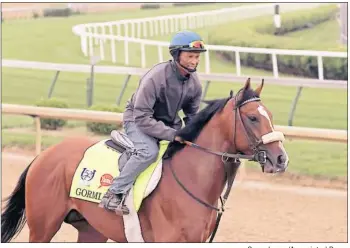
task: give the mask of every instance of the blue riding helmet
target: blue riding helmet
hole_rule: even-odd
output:
[[[175,34],[172,39],[169,46],[169,51],[172,56],[176,61],[180,52],[181,51],[190,51],[205,52],[207,51],[201,37],[196,33],[191,31],[182,31]]]
[[[178,62],[178,64],[189,72],[191,73],[196,71],[196,67],[195,69],[191,69],[184,66],[180,64],[179,60],[179,56],[181,51],[196,52],[206,52],[206,51],[204,43],[201,38],[197,33],[190,31],[182,31],[175,34],[172,39],[169,46],[169,51],[174,60]]]

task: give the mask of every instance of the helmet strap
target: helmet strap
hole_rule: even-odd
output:
[[[178,59],[177,62],[182,68],[183,68],[190,73],[196,72],[196,68],[192,69],[186,67],[182,65],[179,61]]]

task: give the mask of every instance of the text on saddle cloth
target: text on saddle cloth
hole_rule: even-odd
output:
[[[70,192],[70,197],[76,198],[92,202],[99,203],[111,184],[112,184],[113,178],[118,176],[120,172],[118,166],[118,162],[120,159],[122,154],[118,151],[107,146],[105,142],[109,140],[103,140],[88,148],[85,152],[82,159],[79,164],[74,175]],[[133,187],[134,206],[136,211],[138,211],[141,205],[142,201],[150,192],[146,192],[147,186],[149,184],[155,184],[159,181],[160,176],[154,174],[162,170],[155,170],[157,165],[161,166],[161,160],[169,142],[161,142],[158,157],[156,162],[152,164],[144,171],[139,175]],[[157,182],[152,182],[155,180],[159,180]],[[146,196],[145,193],[149,193]]]

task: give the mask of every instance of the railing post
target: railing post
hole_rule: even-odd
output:
[[[90,72],[90,77],[87,81],[87,105],[88,107],[92,106],[93,102],[94,86],[94,67],[100,60],[101,59],[97,56],[94,56],[90,58],[91,71]]]
[[[36,150],[36,155],[39,155],[41,151],[41,126],[40,117],[38,116],[34,116],[35,123],[36,129],[36,145],[35,152]]]
[[[91,33],[88,37],[89,49],[89,55],[90,57],[94,55],[93,41],[93,37]]]
[[[116,104],[119,106],[121,102],[121,100],[126,89],[128,83],[131,77],[131,76],[132,75],[128,74],[125,81],[124,82],[122,89],[117,99],[116,100]]]
[[[59,75],[60,71],[57,71],[51,84],[48,95],[48,98],[52,98],[51,97],[53,93],[54,88]]]
[[[88,56],[88,47],[87,49],[88,44],[86,43],[88,43],[87,36],[83,35],[81,37],[81,43],[82,51],[84,54],[84,56]]]
[[[301,93],[303,87],[301,86],[299,86],[297,90],[297,92],[296,96],[293,101],[291,109],[288,120],[288,125],[290,126],[294,125],[292,124],[293,122],[294,115],[296,108],[296,106],[300,97]]]
[[[112,39],[111,40],[111,54],[112,62],[115,63],[116,63],[116,51],[115,44],[116,40]]]
[[[98,26],[94,26],[95,35],[99,34],[98,33]],[[99,38],[95,37],[95,45],[98,45],[98,39]]]
[[[205,72],[209,74],[210,72],[210,59],[209,52],[210,52],[208,48],[207,49],[207,50],[205,54]]]
[[[100,48],[100,56],[101,60],[104,60],[105,59],[104,48],[104,41],[102,38],[99,40]]]
[[[278,78],[278,71],[277,58],[276,53],[272,53],[271,56],[272,54],[272,60],[273,70],[273,74],[275,78]]]
[[[320,80],[324,80],[324,76],[323,65],[323,61],[322,56],[319,56],[317,57],[318,61],[318,75]]]
[[[239,76],[241,75],[241,69],[240,60],[240,56],[239,51],[235,51],[235,55],[236,67],[236,75]]]
[[[124,46],[125,60],[125,65],[129,65],[129,55],[128,50],[129,52],[128,46],[128,42],[126,39],[124,42]]]

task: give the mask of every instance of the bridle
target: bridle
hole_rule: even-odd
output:
[[[236,134],[236,122],[237,118],[243,127],[243,132],[248,140],[248,144],[249,148],[253,151],[252,157],[247,160],[258,162],[263,166],[267,160],[266,151],[259,149],[260,146],[266,144],[278,141],[284,142],[284,136],[282,132],[272,130],[271,132],[264,135],[260,138],[257,138],[251,129],[246,127],[245,123],[242,119],[240,108],[244,105],[253,102],[261,101],[260,97],[254,97],[245,101],[238,105],[238,97],[237,97],[242,90],[240,90],[235,98],[235,105],[234,109],[235,113],[234,130],[234,134]],[[243,159],[245,157],[240,157]]]
[[[215,155],[220,156],[225,168],[225,173],[227,185],[223,199],[220,195],[221,207],[220,209],[205,202],[191,193],[182,183],[176,175],[172,167],[171,160],[170,161],[170,168],[174,177],[177,182],[183,189],[187,193],[194,199],[201,204],[209,208],[218,212],[215,228],[210,238],[210,243],[214,238],[219,225],[224,208],[225,203],[227,200],[235,178],[236,170],[233,173],[232,168],[234,164],[237,169],[240,164],[240,159],[245,159],[252,161],[259,162],[263,166],[267,161],[266,151],[258,149],[261,145],[279,141],[284,142],[284,136],[282,132],[274,131],[264,135],[260,138],[257,138],[251,129],[246,127],[242,118],[240,108],[244,105],[253,102],[261,101],[260,97],[253,97],[243,102],[238,105],[239,95],[243,92],[241,88],[234,98],[234,107],[233,109],[235,118],[234,123],[234,144],[236,147],[236,120],[243,126],[244,133],[248,141],[249,148],[253,151],[253,155],[247,155],[239,153],[230,153],[213,151],[210,149],[202,147],[192,142],[184,140],[183,143],[187,145]]]

